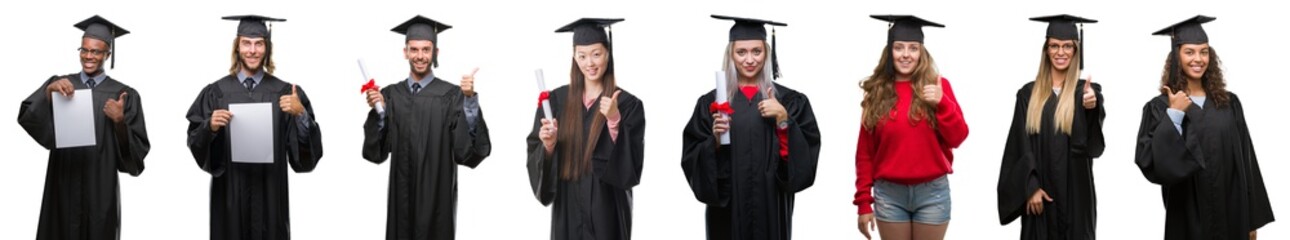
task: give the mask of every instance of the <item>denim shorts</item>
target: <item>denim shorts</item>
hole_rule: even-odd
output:
[[[881,179],[875,181],[873,188],[874,206],[875,217],[880,221],[887,222],[914,222],[933,225],[941,225],[949,222],[951,211],[951,201],[949,181],[946,175],[923,184],[907,185],[889,182]]]

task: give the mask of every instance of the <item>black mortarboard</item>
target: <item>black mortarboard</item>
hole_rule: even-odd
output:
[[[870,15],[872,18],[884,21],[889,22],[888,40],[887,43],[890,44],[895,41],[908,41],[923,42],[924,38],[922,27],[926,26],[941,27],[945,27],[944,25],[926,20],[910,15]]]
[[[451,26],[431,19],[418,15],[395,27],[390,31],[405,35],[407,41],[416,40],[427,40],[433,42],[438,45],[437,34],[453,27]]]
[[[237,36],[257,38],[270,38],[270,28],[266,26],[266,22],[283,22],[287,19],[280,19],[256,15],[238,15],[236,16],[226,16],[221,18],[225,20],[235,20],[240,21],[237,32]]]
[[[1085,23],[1095,23],[1099,21],[1095,20],[1065,14],[1030,18],[1031,21],[1047,22],[1048,26],[1047,30],[1046,37],[1062,40],[1074,40],[1078,41],[1080,46],[1077,50],[1080,57],[1080,69],[1083,69],[1085,60],[1083,56],[1084,51],[1083,46],[1083,33],[1082,25]]]
[[[612,41],[611,34],[612,29],[607,33],[606,28],[610,28],[610,25],[625,20],[621,18],[581,18],[558,29],[554,32],[560,33],[565,32],[573,32],[574,35],[573,40],[573,45],[588,45],[598,43],[609,45]]]
[[[773,72],[773,78],[777,79],[781,77],[778,61],[777,48],[777,44],[774,27],[777,26],[786,26],[788,24],[766,20],[747,18],[718,15],[715,14],[710,16],[717,19],[734,21],[736,23],[729,29],[729,41],[750,40],[766,40],[766,34],[765,25],[771,25],[771,60]]]
[[[84,31],[83,37],[87,37],[97,39],[106,42],[109,46],[111,50],[109,50],[114,56],[115,50],[115,46],[114,42],[116,37],[120,37],[129,33],[130,32],[113,23],[97,15],[95,15],[74,25],[75,27]],[[114,68],[114,63],[115,57],[112,57],[111,62],[111,68]]]
[[[1081,25],[1084,23],[1096,23],[1099,21],[1065,14],[1051,16],[1037,17],[1030,18],[1031,21],[1048,22],[1047,37],[1063,40],[1081,40],[1081,27],[1076,25]]]
[[[1153,33],[1153,35],[1158,35],[1171,36],[1171,43],[1173,48],[1177,48],[1180,44],[1194,44],[1207,43],[1208,39],[1207,34],[1201,26],[1201,24],[1211,22],[1217,18],[1201,15],[1196,16],[1175,24],[1161,30]]]

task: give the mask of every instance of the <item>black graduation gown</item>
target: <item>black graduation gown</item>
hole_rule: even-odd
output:
[[[476,128],[472,131],[468,126],[462,103],[464,97],[460,87],[436,78],[417,93],[413,94],[405,81],[390,85],[380,91],[385,97],[385,129],[379,127],[380,115],[374,110],[369,111],[364,128],[365,136],[362,157],[374,163],[382,163],[392,154],[394,159],[390,168],[386,239],[453,239],[455,235],[455,223],[457,196],[457,165],[475,168],[492,152],[488,129],[481,112],[476,121]]]
[[[561,152],[559,143],[551,157],[546,157],[542,143],[538,136],[541,126],[540,121],[544,116],[542,109],[538,107],[533,121],[534,125],[527,138],[528,148],[527,165],[531,186],[537,198],[544,206],[554,204],[552,208],[550,239],[566,240],[589,239],[631,239],[633,187],[639,184],[643,164],[644,150],[645,118],[643,103],[632,94],[624,90],[618,98],[620,117],[617,141],[612,140],[606,123],[603,128],[593,153],[591,173],[582,175],[577,181],[559,179],[561,165],[559,156],[570,153]],[[549,98],[553,116],[558,119],[565,110],[581,111],[583,118],[585,132],[590,132],[590,123],[595,115],[599,114],[599,99],[589,109],[562,109],[566,101],[581,101],[581,96],[570,98],[567,84],[552,91]]]
[[[692,116],[684,130],[682,167],[690,187],[697,199],[707,205],[706,215],[707,223],[706,230],[708,239],[790,239],[794,201],[794,194],[813,185],[820,148],[820,133],[809,100],[805,95],[775,83],[775,94],[790,116],[788,122],[788,159],[782,159],[774,119],[761,118],[757,105],[764,97],[760,92],[750,101],[738,91],[729,103],[734,110],[730,126],[731,144],[717,149],[717,137],[712,134],[712,114],[709,109],[715,98],[715,92],[709,92],[698,99]]]
[[[77,74],[64,76],[53,76],[21,103],[17,121],[34,140],[49,151],[48,165],[36,239],[119,239],[120,217],[120,204],[118,171],[138,177],[144,169],[144,159],[150,148],[140,96],[136,90],[108,76],[92,90],[96,145],[92,146],[56,149],[53,114],[51,101],[46,96],[46,88],[52,81],[67,77],[76,89],[88,89]],[[117,125],[104,115],[102,109],[108,99],[118,99],[123,91],[127,93],[123,111],[125,124]],[[90,97],[78,95],[73,97]]]
[[[1080,80],[1076,86],[1080,86],[1073,94],[1075,109],[1072,119],[1072,132],[1069,136],[1055,129],[1054,115],[1059,99],[1056,94],[1049,98],[1044,105],[1041,131],[1037,134],[1027,133],[1026,121],[1033,83],[1027,83],[1017,92],[1015,109],[1001,165],[997,188],[1000,223],[1007,224],[1021,217],[1021,239],[1096,239],[1096,197],[1093,174],[1093,159],[1101,156],[1106,146],[1102,130],[1105,117],[1104,101],[1099,84],[1092,83],[1098,102],[1094,109],[1086,109],[1082,106],[1084,81]],[[1026,203],[1037,189],[1043,189],[1054,201],[1045,203],[1043,213],[1037,216],[1025,214]]]
[[[307,138],[301,138],[297,118],[280,111],[279,97],[292,93],[292,85],[266,73],[259,85],[249,92],[232,74],[210,84],[201,91],[188,111],[188,146],[198,166],[212,175],[210,210],[210,238],[214,240],[233,239],[290,239],[288,184],[287,171],[288,166],[296,172],[309,172],[313,170],[323,154],[320,128],[316,121],[309,122]],[[270,164],[238,163],[231,161],[230,140],[227,126],[216,132],[210,132],[209,119],[212,112],[218,109],[226,109],[230,103],[252,103],[271,102],[273,111],[274,162]],[[315,112],[303,87],[299,87],[297,91],[301,102],[312,120],[316,120]]]
[[[1163,201],[1166,210],[1165,239],[1245,239],[1249,233],[1275,220],[1239,98],[1233,93],[1229,93],[1229,106],[1220,106],[1210,97],[1206,99],[1202,108],[1193,104],[1187,109],[1182,125],[1182,135],[1178,132],[1167,114],[1168,98],[1163,95],[1154,98],[1145,104],[1138,135],[1135,161],[1148,181],[1161,185]]]

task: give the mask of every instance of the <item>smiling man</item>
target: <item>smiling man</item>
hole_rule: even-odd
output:
[[[50,151],[38,230],[36,239],[115,239],[119,237],[120,219],[118,171],[137,177],[144,169],[143,160],[150,150],[140,96],[136,90],[108,76],[101,64],[112,56],[116,38],[130,32],[96,15],[74,25],[84,31],[78,51],[82,69],[80,73],[51,77],[37,90],[22,102],[17,121],[35,141]],[[92,98],[96,145],[79,147],[57,148],[54,119],[51,100],[56,95],[77,98]],[[89,95],[74,94],[75,90],[90,90]]]
[[[210,211],[210,239],[290,239],[288,184],[287,171],[288,166],[296,172],[308,172],[313,170],[323,153],[320,128],[314,120],[314,112],[305,91],[297,85],[283,81],[272,75],[275,68],[272,60],[273,46],[267,22],[278,22],[286,20],[253,15],[223,17],[222,19],[240,21],[233,46],[232,61],[229,74],[203,88],[188,111],[188,146],[198,166],[212,176]],[[229,104],[267,103],[272,105],[272,142],[272,162],[266,163],[235,161],[231,158],[233,141],[230,135],[229,122],[236,117],[229,109]]]
[[[452,27],[418,15],[391,30],[406,36],[403,52],[410,65],[410,72],[407,79],[378,90],[370,89],[365,91],[369,106],[384,102],[385,112],[370,110],[364,127],[365,136],[363,148],[363,157],[374,163],[382,163],[393,155],[390,169],[386,239],[455,239],[455,223],[457,195],[457,165],[475,168],[492,152],[489,134],[478,101],[478,94],[474,90],[474,72],[463,76],[459,86],[437,78],[432,69],[437,63],[439,46],[436,34]]]

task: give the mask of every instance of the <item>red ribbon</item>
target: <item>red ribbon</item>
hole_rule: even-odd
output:
[[[721,112],[727,114],[727,115],[732,114],[734,112],[729,103],[729,102],[720,103],[720,104],[713,102],[710,106],[710,111],[713,113]]]
[[[365,92],[370,89],[373,90],[378,90],[379,92],[379,88],[374,81],[374,79],[370,79],[368,80],[370,81],[363,85],[360,91],[361,92]]]
[[[542,91],[539,96],[538,101],[538,107],[542,107],[541,105],[542,101],[546,101],[549,100],[550,96],[550,95],[549,91]]]

